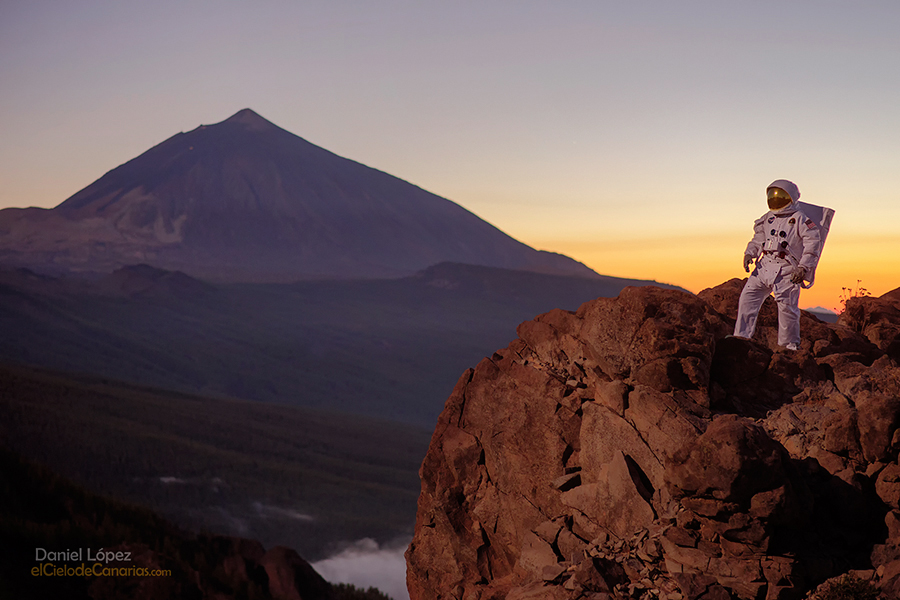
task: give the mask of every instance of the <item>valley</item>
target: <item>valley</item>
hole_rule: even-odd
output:
[[[247,401],[186,395],[85,375],[65,375],[45,370],[4,365],[0,367],[0,439],[6,447],[27,458],[46,465],[88,489],[152,509],[185,528],[258,539],[264,546],[287,545],[309,561],[325,558],[338,542],[371,537],[384,543],[411,534],[419,487],[418,472],[431,432],[418,427],[350,415]]]

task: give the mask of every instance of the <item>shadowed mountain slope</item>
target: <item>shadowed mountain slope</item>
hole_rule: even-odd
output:
[[[286,597],[313,600],[389,600],[388,596],[372,588],[365,591],[348,584],[329,585],[297,552],[283,546],[266,549],[257,541],[245,538],[185,532],[148,510],[91,492],[41,466],[31,462],[0,446],[0,540],[0,598],[64,598],[68,600],[153,600],[160,598],[178,598],[204,600],[281,600]],[[104,563],[84,559],[102,553],[116,557]],[[57,558],[35,561],[39,548],[47,558],[53,553]],[[59,576],[54,569],[70,570],[78,574]],[[32,569],[44,570],[47,576],[33,576]]]
[[[566,256],[536,250],[516,240],[456,204],[395,177],[324,150],[244,109],[225,121],[174,136],[110,172],[53,209],[8,209],[0,211],[0,263],[48,272],[83,271],[110,272],[122,266],[141,262],[211,280],[270,282],[317,278],[397,277],[411,274],[431,265],[446,261],[595,278],[596,273]]]
[[[440,264],[411,277],[387,280],[309,281],[290,284],[206,284],[186,275],[142,265],[123,268],[97,281],[45,277],[21,270],[0,272],[0,360],[75,372],[92,373],[156,387],[340,410],[432,426],[460,371],[507,341],[519,323],[556,306],[572,309],[597,296],[616,296],[624,286],[650,283],[624,279],[566,277],[467,265]]]
[[[323,411],[177,393],[95,377],[0,364],[0,446],[49,467],[90,490],[150,508],[189,530],[256,538],[265,546],[288,545],[310,561],[325,558],[338,544],[370,536],[382,543],[411,534],[418,484],[417,472],[428,443],[427,429]],[[149,542],[141,538],[121,537],[114,542]],[[28,495],[13,487],[6,491],[14,498]],[[87,546],[90,540],[80,540],[67,547]],[[0,477],[0,505],[2,509],[3,481]],[[34,558],[34,546],[24,552]]]

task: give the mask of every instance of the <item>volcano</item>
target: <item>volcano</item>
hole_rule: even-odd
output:
[[[567,256],[533,249],[506,234],[455,203],[388,174],[331,153],[271,123],[248,108],[222,122],[179,133],[106,174],[52,209],[12,208],[0,211],[0,263],[48,273],[83,272],[107,273],[126,265],[142,263],[210,280],[225,282],[279,282],[296,280],[403,277],[444,261],[562,275],[597,277],[595,272]]]

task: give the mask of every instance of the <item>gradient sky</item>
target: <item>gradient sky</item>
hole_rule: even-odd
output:
[[[744,275],[740,262],[754,220],[765,211],[765,188],[773,179],[788,178],[799,184],[803,201],[833,207],[837,212],[814,287],[801,295],[801,306],[839,307],[842,288],[861,284],[877,296],[900,284],[900,3],[828,1],[604,1],[455,0],[451,2],[386,0],[128,1],[0,0],[0,206],[54,206],[108,171],[176,133],[223,120],[246,107],[319,146],[407,180],[454,201],[530,245],[571,255],[603,274],[654,279],[698,290]]]

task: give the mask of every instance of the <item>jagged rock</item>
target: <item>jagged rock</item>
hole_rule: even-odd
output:
[[[879,473],[875,486],[878,495],[884,503],[895,510],[900,509],[900,465],[894,464],[890,464]]]
[[[519,557],[515,567],[539,577],[544,577],[545,571],[548,567],[553,568],[558,567],[559,559],[551,544],[542,539],[532,532],[526,532],[523,537],[523,543],[519,553]],[[549,578],[554,579],[556,575]]]
[[[879,299],[859,298],[847,304],[854,312],[831,326],[804,312],[802,316],[803,345],[797,353],[777,347],[777,314],[767,300],[753,341],[725,337],[732,329],[742,281],[734,280],[696,295],[655,288],[627,288],[618,298],[590,301],[575,312],[554,310],[518,327],[519,339],[464,374],[446,403],[421,470],[422,484],[415,536],[406,554],[411,599],[592,598],[797,600],[821,582],[854,569],[873,571],[873,580],[887,590],[900,585],[900,369],[896,363],[894,327],[900,331],[900,290]]]
[[[900,372],[895,361],[886,355],[876,361],[850,385],[846,386],[846,394],[852,397],[858,413],[857,421],[863,455],[868,462],[896,460],[899,448],[895,437],[900,420]]]
[[[269,591],[275,600],[315,600],[329,597],[331,586],[304,560],[292,549],[279,546],[271,548],[259,561],[268,576],[269,584]]]
[[[846,309],[842,314],[838,322],[864,335],[881,350],[895,360],[900,361],[900,287],[878,298],[864,297],[857,297],[849,298],[846,303]]]

